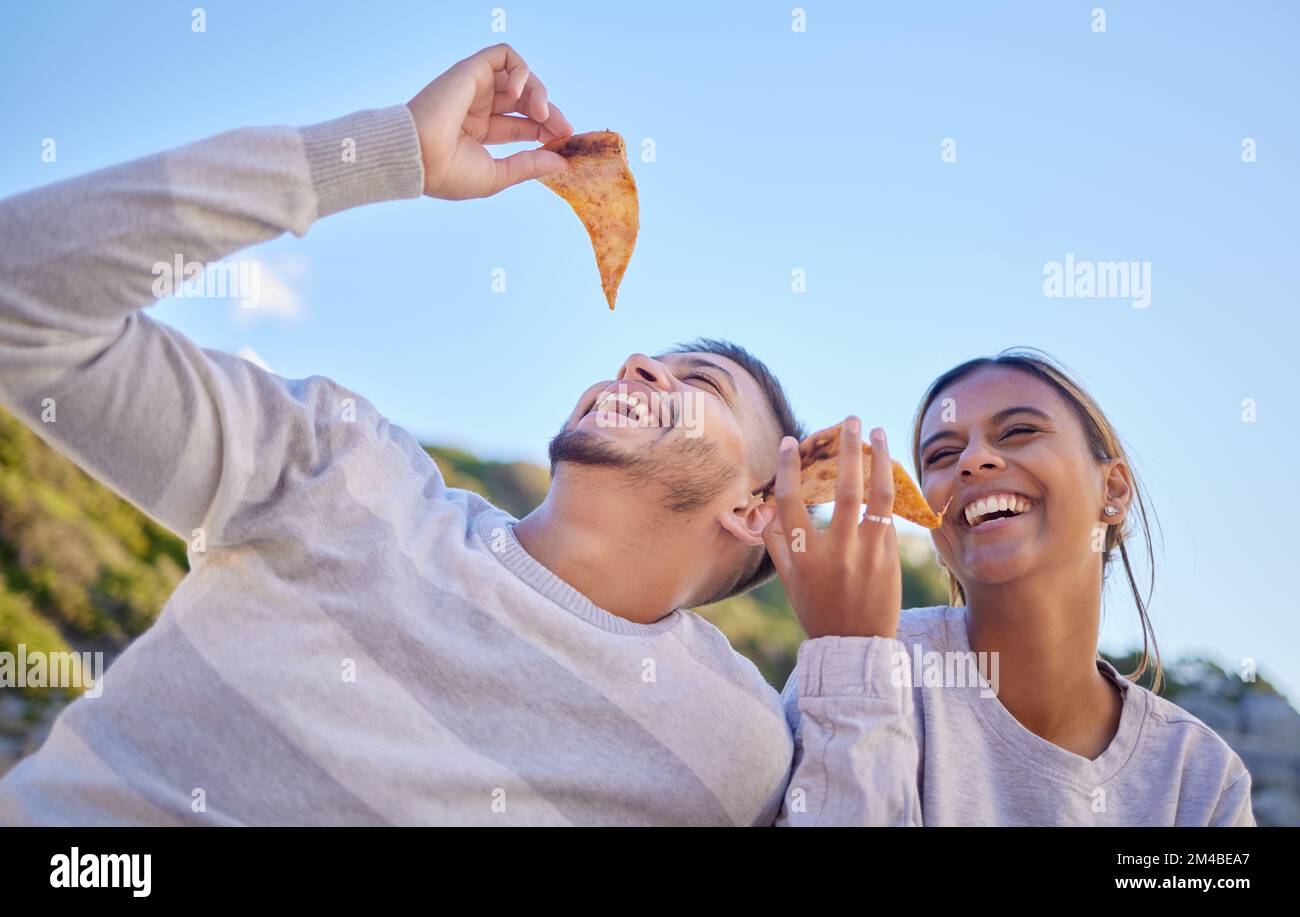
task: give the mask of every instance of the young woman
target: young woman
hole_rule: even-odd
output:
[[[901,611],[901,576],[892,517],[893,489],[884,431],[873,430],[868,505],[862,517],[863,478],[860,424],[852,417],[843,424],[834,515],[826,531],[816,532],[799,496],[799,461],[788,437],[782,445],[776,489],[777,518],[767,526],[765,541],[808,636],[783,696],[796,743],[795,765],[777,825],[1253,825],[1250,773],[1224,741],[1197,718],[1134,682],[1153,662],[1156,691],[1162,676],[1159,655],[1129,559],[1128,546],[1136,529],[1151,548],[1145,506],[1119,438],[1097,405],[1052,359],[1034,350],[1017,350],[960,364],[932,383],[917,412],[912,448],[920,485],[932,507],[948,509],[932,537],[952,585],[952,605]],[[1144,653],[1137,671],[1125,677],[1096,653],[1104,579],[1117,558],[1122,565],[1143,623]]]

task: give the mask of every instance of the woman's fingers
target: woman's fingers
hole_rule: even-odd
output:
[[[851,541],[858,524],[863,498],[863,469],[860,419],[850,415],[841,426],[836,476],[836,496],[833,514],[829,529],[832,538],[846,542]]]
[[[874,532],[878,535],[892,527],[892,518],[894,499],[894,490],[892,464],[884,431],[880,427],[872,430],[870,441],[871,451],[871,466],[869,490],[867,496],[867,508],[861,524],[864,532]]]
[[[772,560],[777,573],[784,583],[787,583],[792,560],[790,545],[779,519],[774,519],[763,530],[762,535],[765,546]]]
[[[804,544],[811,539],[813,532],[812,521],[801,496],[801,470],[798,443],[793,436],[785,436],[782,441],[778,457],[778,467],[774,492],[782,538],[793,538],[801,531]]]

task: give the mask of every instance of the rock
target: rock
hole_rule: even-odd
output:
[[[1252,793],[1252,808],[1256,822],[1260,826],[1271,827],[1300,825],[1300,795],[1275,788],[1266,788]]]
[[[1253,753],[1247,750],[1236,749],[1252,778],[1252,788],[1282,790],[1300,796],[1300,767],[1295,760],[1277,752]]]
[[[1202,721],[1210,728],[1220,734],[1241,731],[1240,712],[1239,706],[1223,698],[1209,694],[1199,689],[1194,688],[1180,692],[1174,701],[1177,705]]]
[[[1247,692],[1240,702],[1241,730],[1252,735],[1265,736],[1280,746],[1289,747],[1293,753],[1300,751],[1300,715],[1281,696],[1257,691]]]
[[[24,756],[21,737],[12,737],[0,735],[0,779]]]
[[[32,724],[24,717],[30,702],[26,699],[16,689],[0,689],[0,736],[20,736],[28,730]]]

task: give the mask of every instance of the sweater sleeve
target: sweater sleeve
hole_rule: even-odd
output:
[[[244,359],[201,348],[141,310],[193,279],[198,265],[255,278],[257,265],[212,262],[287,232],[301,237],[317,218],[364,203],[419,196],[424,182],[419,140],[408,108],[399,104],[301,128],[265,127],[230,131],[186,146],[60,182],[0,201],[0,402],[60,452],[180,536],[189,540],[200,528],[207,543],[224,544],[232,517],[242,505],[268,506],[294,476],[289,464],[319,459],[318,440],[331,415],[356,406],[334,404],[320,377],[294,382],[264,371]]]
[[[907,654],[896,638],[828,636],[805,641],[800,648],[795,669],[786,687],[787,708],[795,740],[795,761],[776,826],[920,826],[922,822],[920,794],[917,782],[918,751],[913,722],[913,701],[910,681],[896,663]]]

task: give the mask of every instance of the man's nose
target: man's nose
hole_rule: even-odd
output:
[[[666,389],[670,384],[670,374],[665,365],[647,355],[639,353],[634,353],[623,363],[616,380],[634,379],[655,388]]]

